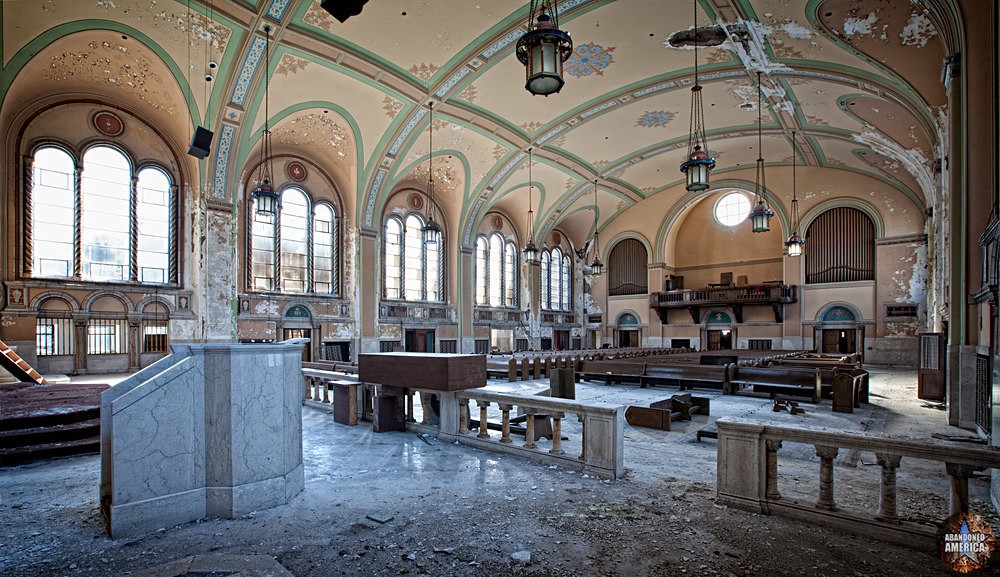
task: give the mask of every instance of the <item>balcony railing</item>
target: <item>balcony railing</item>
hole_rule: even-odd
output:
[[[667,323],[669,309],[687,308],[691,314],[693,323],[701,323],[700,312],[702,307],[719,306],[732,307],[738,324],[743,322],[743,305],[770,305],[773,309],[776,322],[783,322],[783,305],[797,302],[797,285],[775,284],[728,286],[650,293],[650,308],[656,310],[662,322]]]
[[[710,288],[650,293],[650,308],[667,307],[686,307],[694,305],[703,306],[711,305],[756,304],[765,305],[793,303],[797,301],[796,285],[773,284],[775,285],[748,285],[719,288]]]

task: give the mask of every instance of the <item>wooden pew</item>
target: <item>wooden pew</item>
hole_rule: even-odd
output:
[[[606,384],[620,383],[624,380],[640,380],[646,368],[646,363],[642,362],[611,360],[604,361],[580,361],[576,370],[578,378],[588,381],[594,378],[602,378]]]
[[[702,365],[657,365],[647,364],[643,375],[640,379],[640,387],[647,387],[654,384],[676,386],[682,391],[688,388],[711,388],[726,391],[728,380],[726,366]]]
[[[763,367],[743,367],[731,366],[730,382],[737,393],[766,393],[772,398],[778,394],[803,397],[813,403],[819,403],[821,396],[821,375],[819,369],[808,369],[788,368],[779,366]]]
[[[690,420],[694,413],[708,415],[710,411],[710,399],[706,397],[695,397],[688,393],[674,394],[667,399],[651,403],[649,407],[633,406],[628,406],[625,413],[626,420],[630,425],[655,428],[667,431],[671,430],[670,422],[680,420]]]

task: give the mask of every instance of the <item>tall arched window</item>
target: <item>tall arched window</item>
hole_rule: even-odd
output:
[[[476,248],[476,304],[481,306],[502,307],[513,307],[516,303],[517,253],[514,243],[506,239],[499,233],[494,233],[488,236],[477,237]]]
[[[280,265],[281,292],[290,293],[302,293],[308,291],[309,250],[309,200],[301,189],[292,187],[284,190],[281,195],[280,212],[280,236],[281,242]]]
[[[419,215],[411,214],[403,220],[396,216],[390,216],[386,221],[384,232],[384,298],[412,301],[442,301],[440,290],[443,273],[443,267],[440,252],[441,243],[425,244],[422,238],[422,228],[425,222]]]
[[[562,260],[561,275],[560,308],[565,311],[571,310],[570,298],[571,292],[571,260],[569,255],[563,255]]]
[[[818,216],[810,225],[805,234],[806,276],[806,284],[875,280],[875,227],[869,216],[860,210],[849,207],[838,207],[826,211]]]
[[[30,242],[32,251],[29,274],[36,277],[75,278],[98,281],[127,281],[147,283],[177,282],[177,278],[170,278],[175,240],[171,233],[171,223],[175,216],[175,195],[171,177],[160,168],[148,166],[135,169],[135,164],[122,150],[103,144],[97,144],[85,151],[79,173],[72,156],[65,150],[52,146],[43,146],[36,150],[32,159],[32,174],[28,189],[31,211]]]
[[[334,209],[328,203],[318,203],[313,210],[313,288],[315,293],[332,294],[337,284],[335,263],[337,262],[336,241],[336,222]]]
[[[336,212],[332,206],[325,202],[315,202],[304,189],[297,187],[288,187],[281,192],[278,219],[258,216],[256,212],[251,212],[251,290],[267,291],[276,290],[283,293],[308,293],[337,294]]]
[[[503,269],[503,240],[499,235],[495,234],[490,236],[489,250],[490,248],[489,261],[489,281],[490,286],[489,295],[489,305],[495,307],[502,306],[504,298],[502,294],[504,286]]]
[[[384,294],[387,299],[402,299],[402,287],[403,223],[398,218],[392,217],[387,220],[385,227],[384,244],[385,257],[384,278],[385,287]]]
[[[637,239],[624,239],[616,244],[610,251],[608,261],[608,287],[609,295],[631,295],[644,294],[648,292],[647,252],[645,246]]]
[[[476,281],[475,305],[488,305],[488,280],[489,244],[485,236],[481,236],[477,238],[476,245],[475,261]]]
[[[508,307],[515,307],[517,302],[516,295],[516,277],[518,260],[517,259],[517,250],[512,242],[507,242],[504,249],[505,255],[504,264],[505,276],[504,274],[505,299],[504,304]]]
[[[138,172],[137,189],[138,242],[137,253],[140,282],[164,283],[168,281],[170,248],[170,178],[163,170],[153,167],[145,167]]]
[[[549,310],[570,310],[570,291],[572,271],[571,264],[571,259],[557,247],[550,250],[542,250],[540,275],[541,279],[541,308]]]
[[[550,309],[551,293],[550,277],[551,263],[551,255],[548,250],[541,251],[540,264],[540,297],[539,299],[540,307],[544,309]]]

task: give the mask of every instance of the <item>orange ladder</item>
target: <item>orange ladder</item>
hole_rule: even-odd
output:
[[[21,382],[34,382],[40,384],[47,384],[46,380],[32,367],[1,340],[0,341],[0,365],[10,373],[16,379]]]

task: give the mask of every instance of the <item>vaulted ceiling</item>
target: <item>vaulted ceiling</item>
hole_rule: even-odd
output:
[[[145,113],[184,150],[193,126],[203,124],[216,133],[211,157],[200,163],[185,158],[211,200],[229,202],[252,169],[265,116],[265,69],[270,77],[267,105],[276,153],[302,154],[331,174],[356,225],[376,229],[387,196],[404,186],[424,188],[428,169],[428,103],[434,101],[434,189],[450,228],[465,244],[488,210],[499,210],[520,223],[528,206],[527,148],[533,148],[533,199],[541,233],[558,227],[577,245],[590,236],[594,221],[594,179],[598,180],[597,210],[601,227],[646,199],[667,194],[673,202],[689,201],[679,169],[687,143],[695,50],[690,46],[674,47],[668,39],[694,25],[715,26],[722,44],[697,49],[710,149],[718,161],[713,178],[752,182],[755,159],[762,153],[768,167],[791,164],[793,132],[801,165],[865,175],[903,193],[921,212],[929,203],[947,99],[941,69],[952,43],[937,1],[817,0],[565,0],[559,4],[561,28],[572,36],[575,52],[565,66],[566,83],[560,94],[534,97],[524,89],[524,69],[513,54],[516,41],[526,30],[528,4],[520,0],[370,0],[361,14],[340,23],[321,9],[318,0],[190,0],[44,0],[2,3],[5,78],[1,84],[5,121],[17,113],[18,105],[64,93],[99,94]],[[757,73],[764,93],[762,152],[757,149]],[[264,64],[264,24],[272,25],[269,63]],[[805,170],[829,186],[836,172]],[[779,190],[773,202],[786,206],[791,191]],[[802,190],[819,183],[801,182]]]

